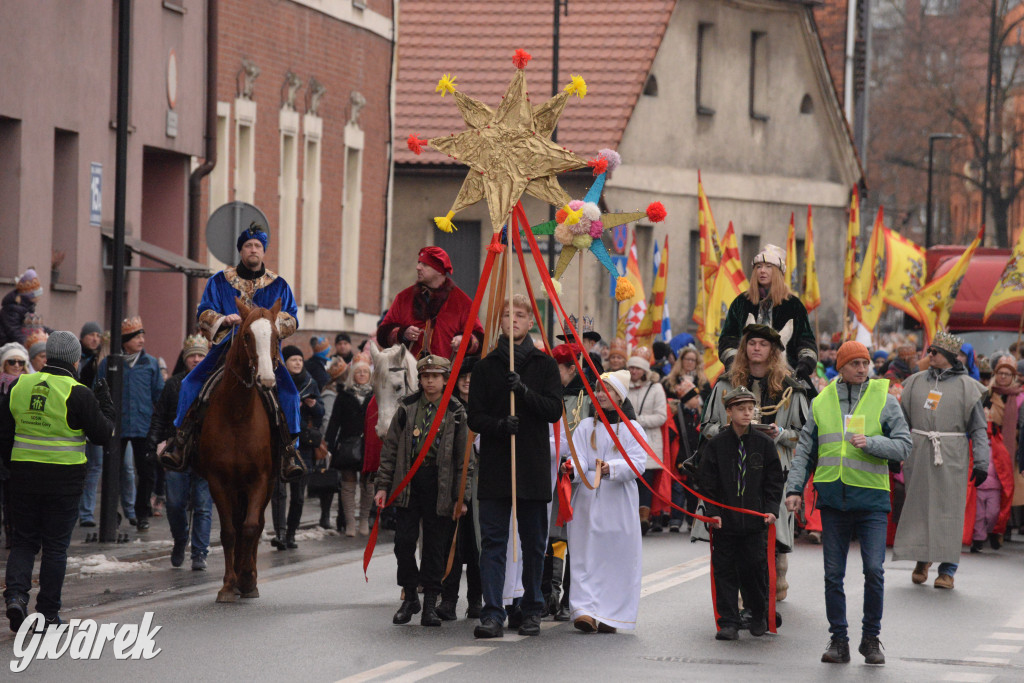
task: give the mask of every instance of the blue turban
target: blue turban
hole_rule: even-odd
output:
[[[253,222],[248,229],[242,232],[239,236],[236,243],[236,249],[240,252],[244,243],[252,239],[256,239],[260,241],[265,251],[269,241],[269,237],[263,226],[259,223]]]
[[[972,378],[980,381],[980,371],[975,362],[975,353],[972,345],[968,343],[964,343],[960,351],[964,353],[967,359],[964,365],[968,373]]]

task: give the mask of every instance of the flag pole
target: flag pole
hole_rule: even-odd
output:
[[[816,340],[816,344],[820,346],[821,342],[821,337],[820,333],[818,316],[818,312],[817,307],[814,311],[815,332]]]
[[[580,323],[582,322],[583,314],[583,269],[582,262],[583,264],[582,252],[577,259],[578,267],[578,314]],[[572,340],[567,337],[566,341],[569,342]]]
[[[509,373],[515,372],[514,361],[515,354],[514,339],[513,280],[512,264],[513,250],[511,231],[518,228],[518,221],[511,219],[508,223],[506,252],[507,268],[507,288],[509,323]],[[516,455],[516,434],[510,434],[511,502],[513,562],[518,562],[518,553],[516,540],[517,530],[517,478]],[[515,418],[515,396],[514,391],[510,391],[510,416]]]
[[[1024,305],[1022,305],[1022,310],[1019,324],[1018,328],[1017,347],[1016,356],[1019,360],[1021,356],[1021,345],[1022,333],[1024,333]]]

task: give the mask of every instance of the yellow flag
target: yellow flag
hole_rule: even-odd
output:
[[[707,197],[704,191],[699,170],[698,173],[698,189],[700,268],[701,285],[698,289],[697,303],[692,318],[697,325],[697,338],[705,347],[717,345],[717,338],[712,338],[707,335],[705,327],[705,315],[715,275],[722,257],[722,253],[717,230]]]
[[[795,292],[800,292],[799,282],[797,278],[798,267],[795,228],[795,214],[791,213],[787,236],[786,257],[786,275],[790,289]]]
[[[870,331],[873,331],[885,306],[883,298],[882,288],[885,272],[885,249],[883,217],[883,208],[879,207],[871,238],[859,271],[857,282],[860,288],[860,302],[861,310],[857,317],[863,326]]]
[[[651,304],[648,308],[640,325],[637,337],[637,344],[651,346],[653,342],[661,339],[661,335],[665,304],[665,295],[667,287],[668,259],[668,236],[666,235],[663,248],[660,253],[660,258],[652,290]]]
[[[980,229],[976,237],[959,258],[954,266],[942,276],[929,282],[914,295],[913,301],[918,311],[920,321],[925,329],[926,343],[930,343],[936,332],[943,330],[949,318],[954,302],[970,261],[982,238],[982,233]]]
[[[724,236],[722,259],[716,274],[707,308],[706,327],[707,335],[716,342],[705,346],[705,373],[712,384],[724,369],[717,355],[717,341],[730,306],[736,297],[746,291],[749,285],[744,273],[733,226],[731,221]]]
[[[926,267],[925,250],[910,240],[891,230],[885,229],[885,249],[883,287],[883,298],[885,303],[901,310],[919,320],[919,312],[913,302],[913,298],[924,283]]]
[[[619,317],[617,331],[617,336],[625,339],[631,346],[635,344],[635,339],[647,308],[647,304],[639,269],[635,238],[634,234],[627,262],[625,278],[633,285],[634,293],[632,298],[619,302]]]
[[[1011,302],[1024,300],[1024,230],[1022,230],[1011,255],[986,305],[984,319],[986,323],[991,314],[1004,305]]]
[[[820,289],[816,271],[816,265],[813,235],[812,212],[811,206],[808,204],[807,223],[804,252],[803,302],[808,313],[820,306],[821,302]]]
[[[856,184],[853,188],[849,215],[844,273],[844,297],[846,301],[846,307],[859,316],[860,312],[860,289],[858,281],[858,259],[860,224],[859,193]]]

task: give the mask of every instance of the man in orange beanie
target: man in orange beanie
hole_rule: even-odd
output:
[[[851,537],[855,532],[860,541],[864,575],[863,631],[859,650],[868,664],[884,664],[885,658],[879,640],[884,592],[883,567],[889,509],[889,463],[900,463],[910,454],[912,443],[910,431],[898,401],[888,393],[889,380],[868,378],[872,362],[867,347],[855,341],[847,341],[839,348],[836,364],[841,377],[828,385],[812,402],[812,414],[802,430],[786,485],[786,507],[793,512],[799,507],[813,458],[818,462],[813,472],[822,524],[826,614],[830,624],[831,640],[820,661],[830,663],[850,662],[848,629],[843,582]]]

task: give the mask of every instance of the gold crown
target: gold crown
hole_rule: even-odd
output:
[[[209,344],[206,338],[199,334],[186,336],[183,346],[183,356],[186,357],[197,354],[207,354],[209,350]]]
[[[964,343],[963,339],[945,331],[939,331],[934,337],[931,342],[930,346],[947,352],[955,356],[959,353]]]
[[[26,349],[30,349],[34,345],[41,342],[46,342],[48,339],[48,335],[43,329],[36,329],[27,335],[24,345]]]
[[[121,324],[121,332],[122,336],[132,334],[143,331],[143,324],[141,319],[138,315],[134,317],[124,319]]]

